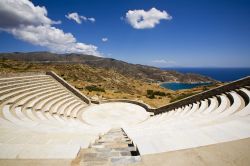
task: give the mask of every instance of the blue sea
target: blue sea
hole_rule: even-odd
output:
[[[250,76],[250,68],[163,68],[161,69],[170,70],[174,70],[183,73],[194,73],[199,74],[210,77],[216,80],[223,82],[233,81],[247,76]],[[203,84],[195,84],[177,83],[166,83],[162,84],[163,87],[168,88],[173,90],[186,89],[192,88],[198,86],[205,85]]]
[[[165,83],[161,84],[162,87],[173,90],[189,89],[199,86],[202,86],[212,84],[210,83],[194,83],[190,84],[186,83]]]

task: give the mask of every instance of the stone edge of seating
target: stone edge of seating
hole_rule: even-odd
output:
[[[91,100],[88,97],[81,93],[81,92],[71,85],[64,80],[54,72],[52,71],[48,71],[47,70],[46,75],[50,75],[51,76],[60,83],[66,88],[74,94],[79,98],[85,102],[85,103],[90,104],[91,104]]]
[[[193,95],[177,101],[166,105],[155,109],[149,109],[146,111],[153,112],[155,113],[153,114],[157,114],[170,111],[170,110],[194,103],[198,101],[199,101],[210,98],[214,96],[219,95],[223,93],[229,92],[229,91],[244,87],[245,86],[249,86],[250,84],[250,76],[249,76],[230,82],[226,84],[209,90]]]
[[[96,100],[91,100],[74,87],[68,83],[54,72],[52,71],[48,71],[44,73],[40,72],[34,74],[44,74],[49,75],[51,76],[65,87],[74,94],[86,103],[90,105],[92,103],[97,104],[113,102],[122,102],[134,104],[138,105],[142,107],[148,112],[153,112],[151,113],[157,114],[170,111],[171,110],[177,108],[194,103],[198,101],[210,98],[214,96],[219,95],[223,93],[228,92],[235,89],[250,85],[250,76],[245,77],[228,83],[224,85],[208,90],[191,96],[185,98],[166,105],[158,108],[152,108],[148,105],[142,102],[134,100],[124,99],[114,99],[95,101]],[[18,73],[18,74],[14,76],[28,76],[32,74],[32,75],[35,73]],[[12,74],[11,76],[7,76],[9,77],[13,77]]]
[[[152,108],[148,105],[142,102],[134,100],[124,99],[113,99],[97,101],[90,101],[93,103],[97,104],[113,102],[124,102],[138,105],[142,107],[148,112],[150,112],[154,114],[157,114],[170,111],[170,110],[184,106],[190,104],[194,103],[201,100],[207,99],[211,97],[225,93],[235,89],[250,85],[250,76],[248,76],[238,80],[230,82],[226,84],[209,90],[193,95],[177,101],[158,108]]]
[[[39,75],[43,75],[46,73],[44,72],[27,72],[21,73],[22,72],[18,73],[0,73],[0,78],[6,78],[15,77],[28,76]]]

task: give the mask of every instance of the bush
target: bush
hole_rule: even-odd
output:
[[[156,98],[155,97],[154,92],[153,90],[147,90],[147,96],[146,94],[147,98],[152,99]]]
[[[156,91],[155,90],[154,95],[161,96],[166,96],[166,93],[164,92]]]
[[[8,60],[6,57],[2,57],[1,60],[4,62]]]
[[[207,86],[203,86],[202,90],[204,91],[209,90]]]
[[[146,96],[150,99],[154,99],[156,97],[153,95],[148,95]]]
[[[147,90],[147,97],[151,99],[154,99],[156,95],[157,96],[166,96],[166,93],[164,92],[149,90]]]
[[[83,90],[84,88],[84,87],[76,85],[75,88],[79,90]]]
[[[151,95],[155,92],[153,90],[147,90],[147,95]]]
[[[102,88],[98,87],[94,85],[90,85],[92,86],[87,86],[84,88],[91,92],[93,91],[104,92],[106,91]]]

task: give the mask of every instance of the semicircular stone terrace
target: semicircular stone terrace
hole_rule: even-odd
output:
[[[144,121],[150,117],[149,113],[143,108],[140,106],[133,104],[129,103],[115,102],[107,103],[96,105],[91,106],[87,108],[86,109],[82,115],[83,120],[88,123],[95,126],[107,126],[112,128],[116,128],[120,127],[121,128],[124,126],[131,125],[135,125],[143,121]]]
[[[201,95],[210,97],[198,99],[186,101],[182,101],[172,104],[167,110],[167,106],[162,108],[153,116],[144,108],[136,104],[120,102],[114,102],[99,104],[91,104],[89,99],[53,72],[45,74],[38,74],[12,77],[0,78],[0,166],[13,160],[18,161],[18,165],[22,165],[20,160],[24,159],[35,160],[67,160],[69,164],[78,165],[126,165],[130,164],[145,165],[152,165],[154,161],[161,161],[156,165],[164,165],[164,163],[185,163],[192,166],[193,161],[191,156],[201,158],[199,165],[211,165],[213,159],[220,161],[222,157],[224,163],[234,162],[234,165],[250,165],[249,153],[249,148],[244,148],[250,146],[250,82],[248,77],[233,84],[239,84],[227,91],[224,86],[218,89],[214,95],[210,92],[205,92]],[[225,149],[221,148],[214,153],[212,149],[223,145]],[[170,157],[163,157],[174,155]]]

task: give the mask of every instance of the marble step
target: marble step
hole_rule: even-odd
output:
[[[126,165],[138,162],[142,159],[141,158],[138,149],[133,144],[132,140],[129,139],[127,135],[123,130],[124,129],[112,129],[105,134],[99,137],[100,138],[90,145],[88,149],[82,149],[75,160],[76,161],[78,162],[78,165],[85,165],[83,166],[90,165]]]

